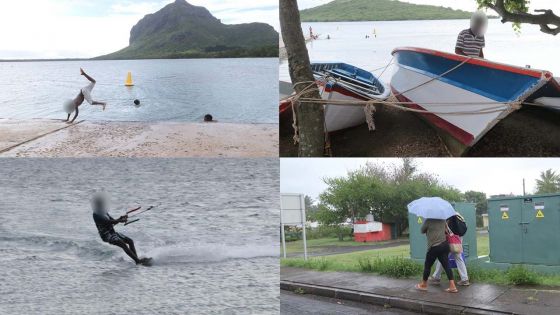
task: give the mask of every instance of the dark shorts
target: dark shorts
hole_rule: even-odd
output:
[[[123,242],[128,242],[126,241],[130,240],[128,237],[122,234],[115,232],[116,233],[112,233],[104,239],[104,241],[111,244],[116,245]]]

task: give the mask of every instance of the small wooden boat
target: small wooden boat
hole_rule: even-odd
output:
[[[421,48],[406,47],[395,49],[392,53],[396,62],[396,70],[391,80],[391,87],[394,94],[400,102],[408,102],[408,107],[432,112],[419,114],[439,130],[442,134],[447,146],[454,155],[463,155],[500,121],[519,108],[523,102],[542,102],[544,106],[554,108],[557,103],[554,98],[560,97],[560,86],[550,72],[503,64],[479,58],[472,58],[439,51]]]
[[[390,94],[390,90],[388,86],[382,82],[372,73],[354,66],[343,63],[336,62],[334,63],[312,63],[311,66],[314,77],[320,89],[322,98],[326,100],[334,100],[338,101],[343,100],[353,101],[360,100],[386,100]],[[356,126],[365,123],[366,118],[363,106],[354,106],[327,104],[325,107],[325,119],[326,131],[331,132]],[[289,100],[280,103],[280,113],[286,116],[286,113],[291,106]]]

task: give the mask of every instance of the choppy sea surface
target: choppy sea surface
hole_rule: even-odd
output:
[[[429,48],[449,52],[454,52],[457,37],[460,31],[469,27],[469,20],[443,20],[441,21],[403,21],[303,23],[302,28],[306,34],[311,25],[315,34],[321,34],[320,39],[309,43],[307,47],[312,62],[331,61],[345,62],[371,71],[377,69],[375,73],[379,76],[383,72],[382,80],[389,83],[392,73],[391,67],[383,73],[384,67],[391,63],[393,49],[406,46]],[[523,67],[528,65],[534,68],[552,71],[556,77],[560,77],[560,37],[545,34],[539,31],[539,27],[532,25],[522,25],[521,33],[514,32],[510,23],[504,25],[497,19],[490,19],[486,39],[485,57],[490,60]],[[280,80],[289,81],[288,65],[286,61],[282,61],[280,67]],[[328,34],[332,39],[326,39]]]
[[[0,159],[0,314],[277,314],[279,310],[279,249],[278,245],[279,199],[279,164],[276,159]],[[138,216],[142,220],[124,227],[118,224],[116,230],[132,238],[140,255],[154,257],[153,267],[136,266],[121,249],[102,242],[99,237],[92,218],[89,199],[93,191],[102,188],[111,195],[111,213],[117,217],[128,208],[138,205],[157,205],[154,210]]]
[[[75,97],[81,88],[89,83],[79,72],[80,66],[97,81],[92,94],[93,100],[106,101],[109,105],[104,112],[99,106],[92,106],[84,102],[80,109],[80,118],[92,121],[181,121],[194,122],[201,121],[205,114],[211,114],[217,121],[237,123],[277,123],[278,75],[278,58],[248,58],[246,59],[191,59],[157,60],[69,61],[35,62],[0,62],[0,118],[30,119],[35,118],[66,118],[63,108],[64,101]],[[124,83],[129,70],[131,72],[135,86],[125,88]],[[135,106],[134,99],[140,100],[140,106]]]

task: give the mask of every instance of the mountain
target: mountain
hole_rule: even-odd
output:
[[[323,22],[346,21],[383,21],[406,20],[432,20],[455,19],[469,19],[472,13],[438,6],[412,4],[399,1],[389,0],[336,0],[323,5],[301,11],[301,18],[302,22]]]
[[[99,57],[96,59],[139,59],[162,58],[197,58],[230,57],[278,57],[278,35],[272,26],[262,23],[253,23],[233,25],[226,25],[212,15],[206,8],[192,5],[184,0],[177,0],[155,13],[146,15],[131,30],[130,35],[129,46],[111,54]]]

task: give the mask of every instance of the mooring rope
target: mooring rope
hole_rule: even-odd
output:
[[[300,141],[297,118],[296,107],[303,103],[312,103],[326,105],[349,106],[363,106],[369,131],[375,130],[374,114],[376,110],[375,105],[380,105],[404,111],[425,114],[456,116],[473,115],[484,115],[503,112],[507,110],[514,111],[519,110],[523,105],[540,106],[544,106],[541,104],[519,101],[509,102],[455,102],[451,103],[445,102],[423,102],[424,105],[441,106],[490,105],[496,105],[490,107],[473,110],[445,112],[411,108],[405,105],[416,105],[412,102],[403,102],[398,100],[397,97],[426,85],[445,76],[459,68],[474,58],[468,57],[460,63],[437,76],[433,77],[426,81],[396,94],[391,93],[388,99],[384,100],[372,99],[362,101],[358,100],[341,100],[306,98],[302,96],[313,89],[318,90],[316,82],[308,81],[301,82],[294,84],[294,88],[300,84],[309,84],[298,93],[283,98],[282,101],[290,101],[292,105],[293,121],[292,125],[295,131],[294,138],[295,145]],[[345,85],[352,86],[361,90],[367,90],[367,88],[345,81]],[[326,82],[331,78],[338,84],[339,80],[326,74],[323,78]],[[392,63],[393,58],[387,65],[376,70],[384,69],[381,76]],[[325,133],[327,129],[325,125]]]

